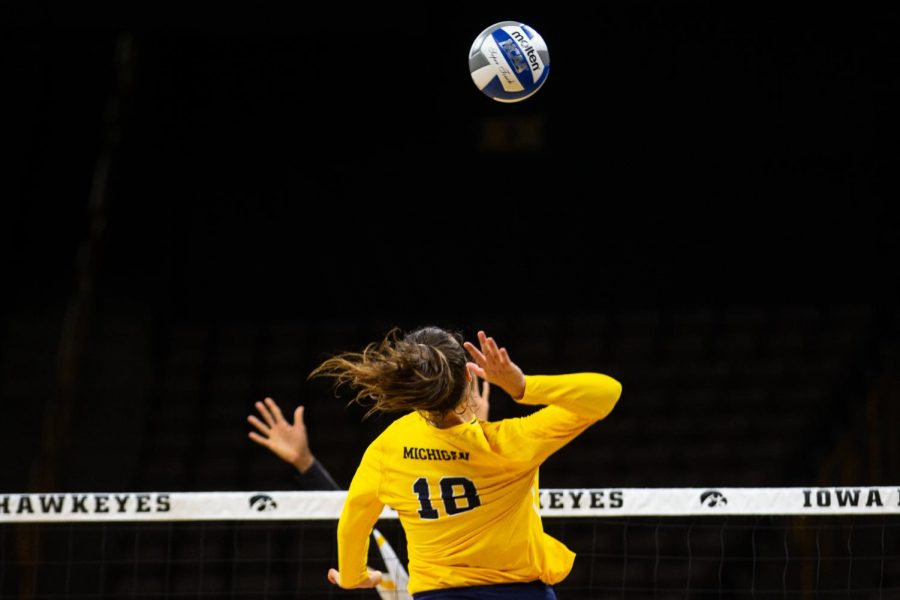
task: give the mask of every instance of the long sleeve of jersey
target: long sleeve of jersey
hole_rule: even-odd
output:
[[[552,405],[572,413],[585,416],[595,421],[603,418],[611,412],[622,392],[621,383],[608,375],[587,372],[562,375],[534,375],[526,376],[525,394],[518,402],[524,404],[533,404]]]
[[[622,386],[616,379],[600,373],[576,373],[563,375],[537,375],[527,376],[524,396],[517,402],[528,405],[546,405],[546,407],[526,417],[502,421],[498,433],[498,443],[507,447],[511,445],[519,449],[515,454],[524,461],[536,464],[540,463],[595,422],[607,416],[613,409],[621,394]]]
[[[366,562],[371,531],[384,507],[378,496],[381,474],[381,452],[376,439],[367,449],[351,482],[338,524],[337,532],[338,550],[338,567],[341,578],[342,587],[349,588],[355,586],[368,578]]]

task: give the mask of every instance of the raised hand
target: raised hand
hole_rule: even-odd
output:
[[[475,362],[468,362],[467,366],[472,374],[500,387],[514,399],[520,399],[524,395],[525,387],[525,377],[521,369],[510,360],[507,350],[503,347],[499,347],[493,338],[486,336],[485,332],[480,330],[478,334],[480,349],[470,342],[465,342],[464,346]]]
[[[314,457],[310,451],[307,432],[303,418],[304,406],[299,406],[295,411],[293,424],[289,423],[284,417],[279,406],[270,398],[265,398],[264,402],[256,402],[255,406],[262,419],[250,414],[246,420],[258,430],[249,432],[250,439],[267,448],[283,460],[293,465],[303,474],[314,463]]]

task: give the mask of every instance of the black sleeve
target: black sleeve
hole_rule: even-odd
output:
[[[312,466],[304,473],[295,472],[295,480],[300,490],[308,491],[321,490],[329,491],[341,489],[326,469],[315,459]]]

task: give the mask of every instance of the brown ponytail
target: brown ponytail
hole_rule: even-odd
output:
[[[366,417],[378,412],[396,412],[414,410],[425,412],[431,420],[437,421],[464,402],[466,395],[466,368],[467,356],[462,346],[462,336],[437,327],[424,327],[402,336],[399,329],[392,329],[380,343],[369,344],[362,352],[346,352],[327,359],[310,373],[310,377],[332,377],[336,387],[346,384],[355,390],[355,397],[350,401],[369,407]]]

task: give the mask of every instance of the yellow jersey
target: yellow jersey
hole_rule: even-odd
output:
[[[547,406],[525,417],[489,422],[476,420],[442,429],[432,426],[416,411],[397,419],[369,445],[354,476],[338,524],[338,559],[342,586],[353,587],[367,578],[366,564],[370,532],[386,504],[397,511],[408,540],[409,594],[438,589],[540,580],[551,585],[563,580],[571,570],[575,555],[566,546],[543,531],[538,498],[538,468],[544,460],[614,408],[622,390],[619,381],[596,372],[563,375],[526,376],[525,392],[519,403]]]

